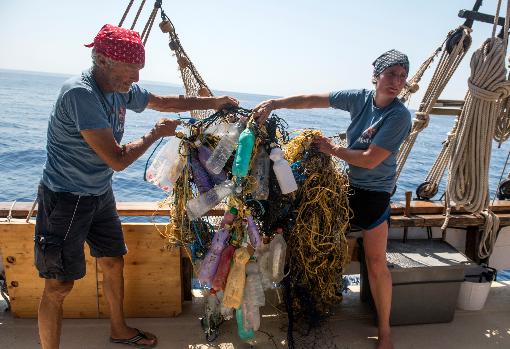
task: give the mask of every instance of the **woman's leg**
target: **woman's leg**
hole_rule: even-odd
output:
[[[378,337],[379,339],[378,348],[392,348],[391,333],[389,321],[392,297],[392,284],[391,275],[387,267],[386,254],[386,250],[388,234],[388,225],[386,221],[376,227],[363,232],[363,243],[365,254],[365,258],[371,290],[376,307],[378,316]]]

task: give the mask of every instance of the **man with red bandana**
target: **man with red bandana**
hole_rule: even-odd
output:
[[[93,47],[92,53],[93,63],[92,68],[65,82],[54,106],[48,123],[47,146],[47,158],[38,192],[38,211],[35,232],[35,264],[40,276],[46,279],[38,314],[39,334],[43,349],[54,349],[59,347],[60,339],[63,301],[72,288],[75,280],[85,277],[84,242],[88,243],[91,253],[97,260],[104,273],[104,288],[111,315],[110,341],[142,347],[154,347],[157,343],[156,337],[149,333],[127,326],[123,311],[123,256],[127,252],[112,190],[111,181],[113,172],[123,170],[137,159],[157,140],[166,136],[173,136],[179,121],[162,117],[152,129],[140,138],[127,144],[121,144],[126,110],[132,110],[138,113],[147,108],[163,112],[181,112],[193,110],[219,109],[238,105],[238,101],[230,97],[204,97],[158,96],[150,93],[136,84],[139,79],[139,71],[144,67],[145,55],[144,47],[137,32],[105,24],[89,47]]]

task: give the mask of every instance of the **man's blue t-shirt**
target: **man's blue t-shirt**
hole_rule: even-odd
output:
[[[79,195],[100,195],[104,193],[110,188],[113,171],[94,151],[81,136],[80,131],[90,129],[111,128],[116,141],[120,143],[123,136],[126,108],[140,113],[146,108],[149,98],[149,92],[133,83],[128,93],[114,93],[102,94],[89,69],[80,75],[67,80],[62,87],[49,119],[47,135],[47,159],[43,169],[42,182],[51,190],[57,192],[69,192]]]
[[[351,184],[359,188],[376,191],[382,191],[392,193],[395,185],[396,169],[396,156],[401,144],[409,134],[412,125],[410,112],[396,97],[390,105],[383,108],[376,107],[373,101],[374,91],[363,90],[350,90],[331,92],[329,98],[331,107],[348,111],[351,116],[351,123],[347,130],[347,136],[348,148],[364,150],[368,148],[370,144],[374,144],[391,152],[389,156],[374,169],[366,169],[349,164],[349,179]]]

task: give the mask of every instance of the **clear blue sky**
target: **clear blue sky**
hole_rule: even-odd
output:
[[[380,53],[393,47],[409,54],[412,73],[444,39],[448,32],[464,22],[457,15],[459,9],[472,9],[475,0],[431,0],[427,1],[393,0],[365,0],[347,1],[331,0],[309,1],[302,0],[244,1],[222,0],[175,1],[163,0],[163,7],[173,22],[185,49],[199,71],[211,88],[221,90],[279,95],[329,91],[336,89],[370,87],[371,63]],[[85,1],[43,0],[20,1],[0,0],[0,68],[75,74],[90,66],[90,50],[82,46],[89,43],[104,23],[117,24],[129,0],[89,0]],[[174,83],[181,83],[175,60],[167,46],[168,38],[157,26],[159,15],[147,45],[146,67],[141,74],[141,79]],[[461,99],[465,94],[471,54],[491,33],[491,25],[475,23],[472,48],[443,97]],[[497,0],[485,0],[481,12],[494,14]],[[143,24],[154,1],[148,0],[141,17]],[[411,101],[411,107],[416,107],[420,98],[420,94]],[[126,23],[130,25],[134,10]],[[136,29],[142,31],[141,24]]]

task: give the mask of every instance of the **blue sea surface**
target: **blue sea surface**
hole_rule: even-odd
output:
[[[45,145],[48,118],[61,85],[69,76],[42,73],[0,70],[0,202],[31,201],[35,199],[37,186],[39,182],[46,154]],[[453,124],[455,118],[448,116],[432,116],[429,126],[421,133],[398,182],[398,189],[392,200],[402,200],[406,191],[414,191],[423,180],[442,147],[442,143]],[[164,199],[166,195],[163,191],[149,183],[142,181],[146,161],[154,146],[124,171],[116,173],[113,178],[113,187],[117,201],[155,201]],[[278,110],[277,114],[287,120],[290,130],[298,130],[308,128],[316,128],[321,130],[327,135],[334,135],[345,131],[350,121],[349,115],[342,111],[330,109],[315,109],[311,110]],[[160,117],[177,117],[171,113],[162,113],[148,110],[140,114],[127,111],[123,143],[139,138],[149,130]],[[490,173],[491,200],[497,185],[510,147],[506,142],[500,149],[494,143]],[[231,92],[214,91],[215,95],[231,95],[239,99],[241,106],[251,108],[271,96]],[[182,87],[141,81],[140,85],[156,94],[165,95],[183,94]],[[439,192],[437,200],[444,189],[444,179]],[[506,168],[505,177],[510,169]],[[181,116],[187,116],[184,112]]]

